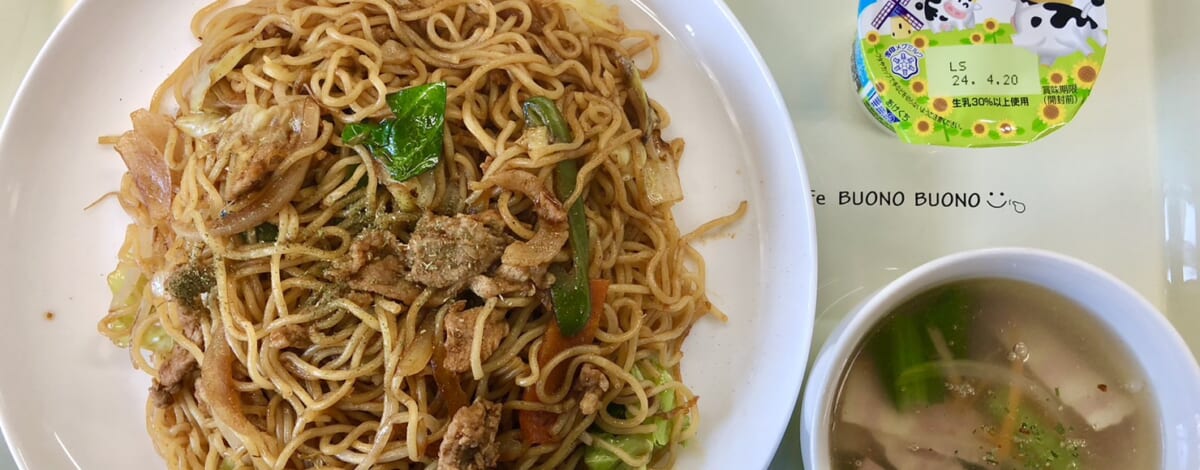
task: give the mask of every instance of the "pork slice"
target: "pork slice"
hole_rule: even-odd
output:
[[[179,318],[180,326],[184,336],[199,346],[203,347],[204,343],[203,330],[203,325],[201,322],[201,315],[206,314],[207,310],[194,310],[181,305]]]
[[[858,468],[861,470],[887,470],[883,466],[872,459],[865,459],[862,463]]]
[[[356,274],[371,262],[384,257],[401,253],[401,247],[393,234],[382,230],[366,230],[360,234],[352,241],[346,254],[334,262],[332,268],[327,272],[331,277],[343,281]]]
[[[445,316],[444,325],[446,333],[445,347],[446,351],[444,366],[448,370],[459,373],[471,370],[471,350],[475,335],[475,326],[480,314],[484,312],[484,308],[475,308],[463,311],[463,303],[456,303]],[[509,331],[509,324],[501,317],[494,316],[485,321],[480,351],[481,361],[485,361],[494,353]]]
[[[298,324],[288,324],[281,328],[272,331],[267,335],[266,342],[267,346],[274,349],[284,349],[293,347],[298,348],[304,348],[312,344],[308,329]]]
[[[1017,316],[1010,316],[995,310],[1003,308],[1021,308],[1005,301],[992,307],[993,314],[980,316],[982,329],[993,334],[995,339],[1008,348],[1015,347],[1014,341],[1022,342],[1029,353],[1024,368],[1050,390],[1054,390],[1061,402],[1081,417],[1095,430],[1099,431],[1120,423],[1134,412],[1136,404],[1128,392],[1089,366],[1089,361],[1077,351],[1067,345],[1059,333],[1043,328],[1031,327],[1015,330],[1003,324],[1003,318],[1021,318]]]
[[[352,289],[378,294],[411,305],[421,293],[421,289],[406,279],[407,269],[399,257],[394,255],[388,255],[382,259],[370,262],[349,280],[348,284]]]
[[[500,257],[508,239],[503,235],[503,224],[495,212],[490,211],[479,215],[458,214],[454,216],[425,215],[418,221],[406,250],[408,263],[412,267],[408,278],[414,282],[442,290],[454,286],[465,286],[470,279],[490,269]]]
[[[499,448],[496,437],[500,422],[502,406],[485,400],[479,400],[475,404],[459,409],[452,418],[439,449],[439,460],[437,468],[441,470],[481,470],[495,468],[499,455]]]
[[[549,275],[547,266],[517,267],[502,263],[488,275],[479,275],[472,278],[468,284],[471,291],[481,298],[485,299],[509,295],[524,296],[532,296],[540,289],[548,289],[553,282],[553,277]]]
[[[942,468],[938,462],[945,459],[953,470],[962,468],[958,460],[981,465],[985,465],[988,452],[994,448],[987,440],[985,416],[971,407],[952,403],[935,404],[906,414],[899,413],[888,399],[873,362],[860,358],[843,385],[839,420],[864,428],[884,447],[890,463],[901,469],[911,468],[930,469]],[[905,462],[910,462],[917,466],[902,466],[892,458]]]
[[[223,122],[218,132],[217,154],[229,156],[228,174],[224,197],[229,200],[236,200],[246,194],[263,186],[276,169],[293,151],[310,144],[316,139],[316,128],[319,124],[319,108],[315,101],[306,98],[264,108],[253,104],[246,105]]]
[[[964,470],[963,464],[951,456],[946,456],[933,449],[916,446],[909,444],[903,439],[885,435],[878,440],[883,449],[888,462],[897,470]]]
[[[533,294],[532,285],[528,283],[510,281],[505,279],[485,276],[486,275],[477,275],[470,280],[468,284],[471,291],[481,298],[485,299],[515,294],[526,296]]]
[[[580,411],[585,415],[591,415],[598,411],[603,394],[609,390],[610,386],[610,382],[603,370],[589,363],[585,363],[580,369],[579,378],[576,383],[576,387],[582,394],[580,401]]]
[[[403,259],[404,246],[400,244],[393,234],[384,230],[375,229],[365,231],[356,237],[347,251],[346,255],[335,261],[326,274],[336,282],[343,282],[356,291],[378,294],[410,305],[421,294],[421,289],[407,279],[409,270]],[[370,304],[370,298],[365,299],[360,295],[355,295],[355,303],[365,307]]]
[[[533,173],[517,170],[509,170],[498,173],[488,180],[501,188],[523,194],[533,202],[535,211],[541,219],[554,223],[561,223],[566,221],[567,215],[567,210],[550,189],[547,184],[543,184]]]
[[[175,403],[175,395],[182,389],[186,378],[190,376],[193,371],[197,370],[198,365],[194,357],[185,349],[177,345],[171,351],[164,362],[158,369],[158,373],[150,389],[150,395],[154,405],[160,408],[168,407]]]

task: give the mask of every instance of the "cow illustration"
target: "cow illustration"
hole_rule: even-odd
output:
[[[1107,35],[1095,19],[1091,16],[1092,9],[1104,7],[1105,0],[1081,0],[1086,3],[1082,9],[1071,5],[1060,3],[1036,3],[1031,0],[1016,0],[1017,4],[1012,22],[1016,32],[1013,37],[1013,44],[1031,51],[1039,57],[1041,64],[1051,66],[1058,58],[1080,52],[1087,56],[1095,53],[1088,40],[1095,40],[1099,46],[1104,47],[1107,43]]]
[[[936,32],[943,32],[972,29],[976,26],[975,12],[983,7],[975,2],[977,0],[922,0],[915,3],[914,8],[923,15],[929,26],[929,30]]]

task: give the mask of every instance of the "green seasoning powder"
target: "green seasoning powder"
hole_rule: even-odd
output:
[[[1025,144],[1058,130],[1075,117],[1096,84],[1107,47],[1107,14],[1104,0],[1060,0],[1053,2],[1026,0],[860,0],[858,37],[854,45],[854,77],[860,98],[873,117],[907,143],[961,147],[982,147]]]

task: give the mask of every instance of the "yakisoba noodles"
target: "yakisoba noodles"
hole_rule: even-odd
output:
[[[658,68],[656,36],[626,28],[611,8],[586,1],[520,0],[256,0],[207,6],[196,15],[191,28],[201,44],[157,91],[149,109],[133,113],[133,131],[111,139],[128,167],[118,198],[133,219],[110,282],[115,297],[100,331],[130,352],[135,366],[154,377],[146,423],[156,448],[171,468],[667,468],[698,428],[697,398],[680,380],[681,345],[695,322],[716,309],[706,299],[703,261],[688,241],[739,217],[746,207],[682,237],[669,210],[681,197],[676,169],[685,143],[662,139],[669,115],[645,95],[640,79]]]

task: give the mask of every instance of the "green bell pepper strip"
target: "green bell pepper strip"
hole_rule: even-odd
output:
[[[583,200],[579,199],[568,208],[569,241],[572,249],[573,270],[569,271],[555,269],[556,282],[551,289],[557,323],[564,336],[573,337],[582,332],[592,314],[590,289],[587,276],[590,258],[589,236]],[[523,103],[527,128],[547,127],[553,142],[562,143],[574,141],[571,131],[553,100],[543,97],[534,97]],[[555,188],[557,197],[565,202],[575,191],[579,165],[574,159],[561,161],[555,169]]]

